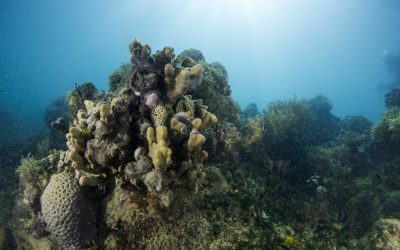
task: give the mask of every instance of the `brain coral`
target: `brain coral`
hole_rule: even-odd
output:
[[[51,234],[51,235],[61,246],[65,247],[80,248],[94,238],[96,231],[96,213],[92,203],[85,195],[75,179],[67,172],[62,172],[51,177],[50,181],[41,197],[42,212],[43,218],[47,225],[47,229]]]

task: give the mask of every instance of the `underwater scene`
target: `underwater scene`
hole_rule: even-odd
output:
[[[350,250],[400,250],[400,0],[201,0],[186,1],[135,0],[97,1],[1,0],[0,8],[0,249],[55,250],[65,249],[110,250],[130,249],[167,250],[183,249]]]

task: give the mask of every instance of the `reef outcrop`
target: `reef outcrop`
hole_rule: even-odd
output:
[[[202,66],[188,57],[180,64],[176,64],[173,59],[173,51],[172,47],[166,47],[152,56],[149,46],[134,40],[130,45],[132,67],[129,86],[123,89],[117,94],[111,95],[99,100],[84,100],[85,108],[79,109],[67,135],[67,160],[66,165],[70,164],[74,170],[80,185],[96,186],[106,184],[113,181],[117,178],[123,181],[124,185],[133,190],[132,207],[143,208],[149,205],[154,208],[168,208],[174,200],[174,189],[178,186],[183,186],[196,192],[198,186],[198,182],[204,178],[202,164],[209,154],[200,147],[205,143],[206,137],[200,132],[218,123],[217,117],[208,111],[201,100],[194,100],[189,96],[185,95],[188,91],[192,91],[201,84],[202,76]]]

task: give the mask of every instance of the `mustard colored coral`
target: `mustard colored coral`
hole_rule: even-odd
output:
[[[173,151],[167,146],[167,142],[168,132],[167,127],[163,126],[157,126],[156,131],[150,126],[147,131],[147,140],[149,147],[149,155],[153,162],[155,169],[165,172],[172,162],[171,156]]]
[[[178,101],[187,91],[194,90],[197,86],[201,84],[202,78],[202,74],[203,70],[201,64],[196,64],[190,67],[180,68],[175,68],[170,64],[166,64],[164,69],[165,75],[165,81],[167,85],[168,91],[168,96],[171,102],[174,103]]]

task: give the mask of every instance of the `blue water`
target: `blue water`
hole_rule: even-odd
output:
[[[189,47],[200,49],[208,61],[219,61],[227,67],[233,96],[243,106],[255,101],[260,108],[277,99],[298,98],[310,98],[320,94],[327,96],[333,103],[333,113],[341,117],[359,114],[376,121],[384,109],[383,92],[378,90],[378,86],[392,82],[392,77],[385,68],[382,57],[385,52],[399,53],[400,49],[400,1],[344,0],[271,1],[263,0],[141,1],[108,1],[102,0],[80,1],[75,0],[65,1],[1,0],[0,5],[0,106],[10,111],[13,122],[8,135],[13,134],[15,138],[27,136],[47,129],[43,121],[43,114],[51,102],[73,88],[75,83],[93,81],[99,89],[107,89],[107,76],[122,63],[129,62],[128,43],[135,37],[149,44],[154,51],[166,45],[172,45],[177,53]]]

